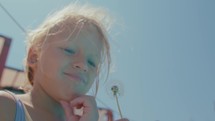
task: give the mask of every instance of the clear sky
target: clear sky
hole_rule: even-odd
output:
[[[119,80],[123,86],[124,94],[119,99],[124,117],[128,117],[132,121],[215,121],[215,29],[215,0],[105,0],[84,0],[93,4],[105,7],[116,17],[117,21],[113,29],[111,42],[114,67],[114,71],[110,76],[110,81],[115,80]],[[34,28],[41,23],[47,14],[71,2],[73,0],[0,0],[0,1],[24,28]],[[25,35],[4,12],[0,8],[0,33],[11,37],[13,41],[9,54],[6,65],[14,68],[23,69],[22,63],[25,53],[25,44],[24,46]],[[104,85],[101,85],[98,97],[98,105],[101,107],[108,107],[113,109],[115,117],[118,118],[119,114],[116,107],[115,100],[108,95]]]

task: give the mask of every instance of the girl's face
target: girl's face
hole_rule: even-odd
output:
[[[89,90],[98,74],[99,65],[101,58],[101,52],[103,48],[100,34],[95,26],[91,24],[87,25],[84,25],[80,31],[80,28],[75,31],[72,36],[69,36],[72,32],[66,29],[59,33],[55,35],[50,36],[44,44],[42,48],[34,78],[46,93],[58,100],[69,100],[80,95],[84,94]]]

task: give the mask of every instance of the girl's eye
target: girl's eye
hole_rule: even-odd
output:
[[[74,54],[76,52],[74,50],[65,48],[66,49],[62,49],[68,54]]]
[[[88,62],[91,66],[96,67],[95,63],[92,61],[88,60]]]

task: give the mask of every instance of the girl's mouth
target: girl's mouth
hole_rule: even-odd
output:
[[[63,73],[66,75],[71,79],[77,81],[81,81],[85,83],[84,77],[83,79],[81,76],[75,74],[69,73]]]

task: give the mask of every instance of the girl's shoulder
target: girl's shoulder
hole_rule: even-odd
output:
[[[14,121],[15,117],[16,107],[16,101],[14,97],[12,97],[14,96],[8,93],[10,92],[2,91],[0,89],[0,114],[1,120],[10,121]]]

